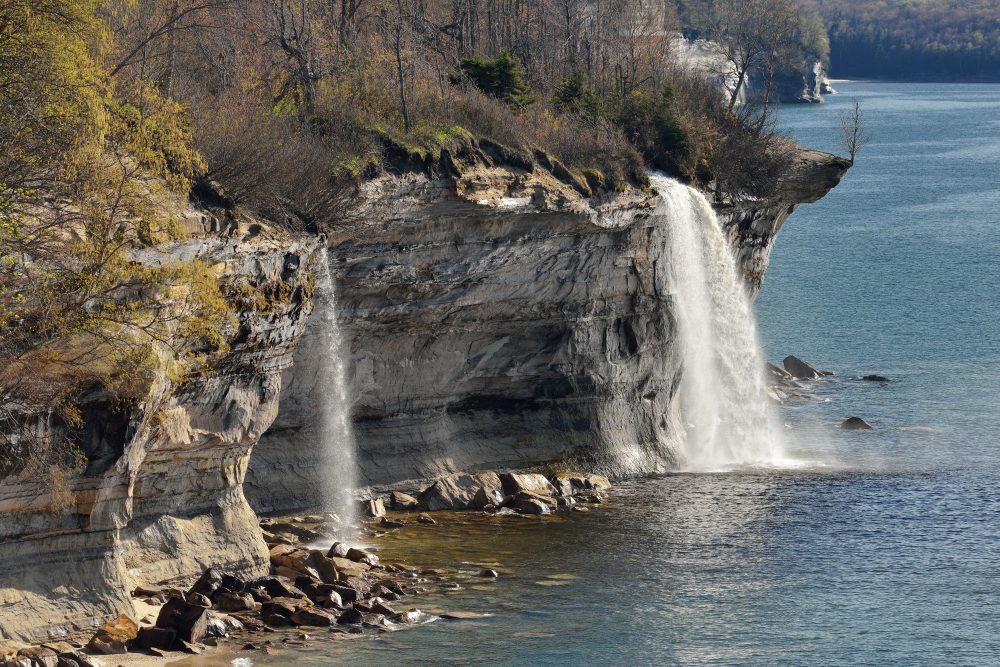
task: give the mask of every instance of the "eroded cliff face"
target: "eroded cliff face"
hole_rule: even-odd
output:
[[[133,613],[130,592],[138,585],[171,580],[189,580],[211,564],[248,577],[266,573],[269,557],[254,514],[243,493],[242,483],[252,448],[277,414],[281,373],[291,364],[291,353],[310,313],[316,240],[293,240],[262,227],[189,207],[184,221],[199,234],[170,248],[168,258],[202,258],[220,277],[240,319],[227,356],[217,365],[177,384],[165,374],[154,382],[147,398],[133,410],[117,409],[109,397],[95,394],[80,400],[85,423],[78,444],[88,460],[57,494],[31,477],[11,474],[0,480],[0,637],[34,641],[104,621],[121,613]],[[42,414],[36,415],[38,431],[58,439],[60,427]],[[149,254],[143,261],[163,259]]]
[[[670,219],[655,215],[656,193],[632,191],[603,199],[585,199],[541,169],[534,172],[479,166],[455,178],[387,177],[366,185],[360,215],[329,239],[331,266],[338,288],[339,317],[351,354],[353,408],[362,484],[377,484],[462,470],[529,466],[558,461],[616,476],[670,469],[677,432],[674,403],[681,369],[668,287]],[[245,490],[254,506],[263,511],[315,505],[323,482],[315,424],[316,407],[329,393],[317,385],[316,348],[322,337],[308,330],[286,375],[278,418],[254,451]],[[777,231],[798,204],[817,200],[838,182],[847,166],[825,154],[803,151],[777,202],[744,202],[719,208],[751,290],[759,288]]]

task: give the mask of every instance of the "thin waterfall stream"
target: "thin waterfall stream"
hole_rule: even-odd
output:
[[[353,492],[357,483],[356,445],[351,420],[351,405],[346,378],[346,351],[337,316],[336,290],[329,264],[329,257],[325,247],[320,251],[315,298],[315,309],[320,319],[322,339],[318,386],[322,389],[319,400],[322,477],[324,481],[322,500],[325,508],[336,513],[345,526],[355,526],[357,517]]]
[[[661,175],[650,176],[661,196],[659,213],[670,221],[671,289],[675,303],[683,361],[683,374],[680,387],[680,416],[685,428],[679,463],[682,470],[704,472],[726,470],[741,467],[783,467],[789,465],[781,426],[769,401],[760,346],[750,301],[719,221],[710,203],[699,191]]]

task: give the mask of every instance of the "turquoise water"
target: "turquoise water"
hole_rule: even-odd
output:
[[[1000,422],[998,390],[1000,351],[1000,86],[955,85],[849,84],[825,106],[783,109],[783,122],[800,142],[817,148],[836,149],[836,110],[861,99],[875,138],[841,186],[818,204],[801,208],[782,230],[757,308],[767,354],[773,360],[794,353],[838,374],[811,387],[816,398],[781,409],[790,440],[801,457],[825,464],[803,472],[677,475],[625,484],[610,507],[550,520],[481,518],[470,526],[425,526],[427,541],[409,547],[416,562],[452,564],[474,574],[476,561],[497,560],[502,577],[489,585],[469,579],[462,591],[413,601],[424,608],[491,612],[484,620],[429,625],[364,640],[323,644],[254,660],[259,664],[441,665],[446,664],[561,665],[994,665],[1000,663]],[[871,433],[842,432],[835,425],[850,415],[861,415],[876,427]],[[886,387],[856,380],[871,372],[892,378]]]

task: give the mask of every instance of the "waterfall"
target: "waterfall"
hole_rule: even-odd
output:
[[[763,361],[750,302],[739,274],[728,242],[712,206],[700,192],[666,177],[654,175],[651,180],[661,196],[658,213],[669,221],[670,285],[675,305],[678,333],[683,357],[680,390],[680,416],[684,425],[679,467],[688,471],[715,471],[743,467],[769,467],[786,465],[783,436],[768,397]]]
[[[351,404],[347,389],[345,361],[347,355],[337,317],[336,294],[327,251],[324,246],[319,254],[319,267],[314,297],[316,314],[319,318],[321,342],[317,384],[315,392],[319,401],[319,433],[322,469],[319,474],[324,508],[336,513],[347,527],[355,525],[356,511],[353,493],[357,480],[354,438],[351,419]]]

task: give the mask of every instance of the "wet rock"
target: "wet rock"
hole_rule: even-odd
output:
[[[872,430],[873,427],[860,417],[852,416],[841,423],[840,428],[848,430]]]
[[[557,490],[544,475],[539,474],[509,473],[504,473],[501,477],[504,493],[508,495],[515,495],[525,492],[532,493],[541,496],[553,496],[557,495]]]
[[[155,649],[170,650],[177,638],[177,633],[175,629],[171,627],[144,627],[139,630],[136,642],[141,648],[148,649]]]
[[[406,526],[407,524],[401,520],[391,519],[387,517],[382,517],[379,522],[379,526],[386,528],[401,528]]]
[[[337,557],[346,558],[350,547],[342,542],[335,542],[331,547],[326,555],[329,558]]]
[[[421,509],[432,511],[441,510],[457,510],[470,509],[473,505],[477,492],[481,489],[486,489],[489,494],[503,493],[503,486],[499,476],[493,472],[471,473],[459,473],[440,478],[420,494],[418,501]]]
[[[329,627],[337,622],[337,617],[333,614],[327,611],[313,607],[296,610],[290,618],[295,624],[299,625],[321,627]]]
[[[530,515],[543,515],[551,513],[549,505],[534,497],[526,495],[523,496],[519,495],[515,501],[514,509],[521,514]]]
[[[568,509],[576,505],[576,501],[572,496],[558,497],[556,501],[556,506],[561,509]]]
[[[440,618],[447,620],[472,620],[486,618],[485,614],[473,612],[461,611],[452,611],[441,614]]]
[[[798,379],[812,379],[820,377],[821,373],[813,366],[795,356],[790,355],[783,360],[783,365],[786,371]]]
[[[351,608],[347,610],[338,618],[337,623],[342,625],[349,624],[359,624],[363,622],[364,618],[364,613],[354,608]]]
[[[420,514],[417,518],[418,523],[430,525],[436,525],[438,522],[431,517],[425,514]]]
[[[386,512],[385,504],[383,498],[375,498],[367,500],[361,502],[362,515],[371,518],[379,518],[385,516]]]
[[[362,620],[362,624],[369,626],[376,627],[385,625],[385,616],[377,613],[368,613],[363,615]]]
[[[346,558],[356,563],[360,563],[371,566],[377,565],[379,561],[378,557],[364,550],[356,548],[352,548],[347,551]]]
[[[480,572],[478,576],[482,578],[498,578],[499,574],[496,570],[492,569],[485,569]]]
[[[873,374],[862,377],[862,380],[871,382],[886,383],[890,381],[887,377],[881,375]]]
[[[395,510],[402,511],[406,511],[416,509],[418,505],[418,500],[414,497],[408,494],[398,491],[393,491],[390,495],[390,507]]]
[[[773,363],[767,361],[765,368],[769,378],[772,384],[777,384],[782,386],[786,386],[794,380],[794,376],[789,372]]]
[[[342,602],[341,607],[345,604],[352,604],[360,598],[357,590],[347,585],[334,585],[334,590],[341,598]]]
[[[127,643],[135,639],[138,634],[138,625],[126,615],[122,615],[117,618],[101,626],[91,639],[87,646],[92,651],[103,654],[121,654],[127,652]]]
[[[569,496],[588,491],[600,491],[610,489],[611,483],[606,476],[588,473],[560,472],[552,476],[552,483],[560,495]]]
[[[210,614],[208,609],[200,606],[192,605],[178,598],[171,598],[160,610],[156,623],[156,627],[165,628],[173,628],[177,633],[178,639],[192,643],[200,642],[206,636]]]
[[[317,573],[319,580],[327,584],[332,584],[338,582],[340,577],[333,561],[318,550],[312,550],[307,560],[307,564]]]
[[[576,512],[590,512],[589,508],[577,505],[576,505],[572,507],[572,510]]]
[[[392,617],[393,622],[404,624],[414,624],[422,622],[427,618],[427,614],[419,610],[409,610],[411,611],[402,612]]]
[[[470,507],[476,509],[484,509],[492,505],[498,505],[503,500],[503,493],[495,490],[482,487],[476,493]]]

